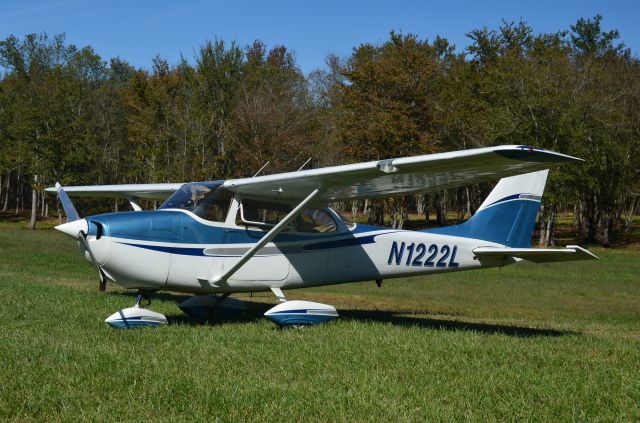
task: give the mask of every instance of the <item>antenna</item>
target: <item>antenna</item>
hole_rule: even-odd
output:
[[[312,157],[308,157],[310,158],[297,170],[299,171],[301,170],[311,161]]]
[[[261,170],[264,170],[270,162],[271,161],[267,161],[252,177],[256,177],[258,175],[263,171]]]

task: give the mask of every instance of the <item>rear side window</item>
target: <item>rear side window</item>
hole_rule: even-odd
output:
[[[279,203],[272,203],[259,200],[247,199],[243,200],[241,205],[240,222],[236,223],[241,224],[270,225],[275,225],[283,219],[292,209],[290,205]]]
[[[337,230],[336,223],[326,210],[318,209],[305,209],[300,215],[297,221],[296,230],[300,232],[317,233],[333,232]]]

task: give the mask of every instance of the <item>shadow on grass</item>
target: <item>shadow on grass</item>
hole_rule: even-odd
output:
[[[176,324],[193,326],[214,325],[225,323],[246,323],[258,321],[264,319],[263,315],[266,311],[274,306],[274,304],[262,303],[258,302],[241,300],[247,305],[247,311],[243,313],[233,312],[229,312],[222,310],[217,310],[216,314],[208,319],[200,319],[192,317],[182,313],[177,307],[181,302],[193,297],[193,295],[187,294],[177,294],[166,292],[158,292],[146,296],[153,302],[157,301],[175,303],[177,314],[169,314],[166,316],[170,324]],[[110,295],[117,295],[131,297],[131,307],[134,303],[138,293],[132,291],[125,292],[109,292]],[[147,306],[143,299],[141,306],[147,308],[153,308],[153,306]]]
[[[276,304],[262,303],[242,300],[247,306],[246,312],[231,311],[227,311],[223,309],[216,309],[215,313],[208,319],[200,319],[181,314],[167,316],[169,323],[194,326],[203,325],[218,325],[228,323],[250,323],[264,320],[264,313]]]
[[[472,331],[490,334],[503,334],[518,337],[553,337],[576,334],[576,332],[563,330],[534,328],[523,326],[482,323],[465,321],[458,318],[440,318],[409,316],[407,312],[401,310],[397,311],[379,310],[339,310],[341,318],[346,320],[379,322],[388,323],[395,325],[411,327],[418,327],[428,329],[458,331],[456,330]]]
[[[456,316],[435,318],[400,310],[373,310],[339,309],[340,319],[361,322],[378,322],[407,327],[416,327],[435,330],[464,331],[471,331],[489,334],[502,334],[510,336],[526,338],[533,337],[554,337],[579,334],[573,331],[552,329],[534,328],[523,326],[482,323],[465,321]],[[247,306],[247,312],[242,314],[219,312],[213,317],[209,319],[196,319],[183,314],[167,315],[169,323],[194,326],[211,325],[230,323],[246,323],[258,321],[264,319],[263,314],[276,304],[257,302],[243,298],[241,299]],[[153,301],[172,302],[178,304],[192,296],[162,292],[151,295]],[[136,295],[135,293],[127,292],[112,294],[131,296],[133,301]]]

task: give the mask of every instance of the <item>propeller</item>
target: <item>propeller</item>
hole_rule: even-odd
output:
[[[70,222],[76,221],[80,219],[79,215],[69,197],[60,184],[57,181],[55,185],[59,199],[67,217],[67,221]]]
[[[80,243],[85,249],[89,254],[91,261],[95,268],[98,273],[100,282],[99,287],[99,291],[105,291],[106,287],[106,276],[100,265],[98,263],[95,257],[87,239],[86,240],[87,235],[84,231],[80,230],[77,237]]]
[[[99,276],[99,291],[105,291],[106,287],[106,275],[97,261],[87,239],[88,223],[85,219],[81,219],[68,195],[59,183],[55,184],[58,197],[67,217],[67,223],[58,226],[55,228],[68,235],[77,237],[81,247],[82,254],[84,254],[82,248],[89,253],[90,259],[97,271]],[[102,226],[98,224],[98,239],[102,233]]]

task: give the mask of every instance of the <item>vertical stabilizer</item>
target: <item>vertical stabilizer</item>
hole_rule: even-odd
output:
[[[467,221],[459,225],[428,230],[428,232],[479,239],[498,243],[511,247],[529,247],[536,217],[548,174],[548,170],[530,173],[501,179],[473,216]]]
[[[476,213],[500,203],[520,199],[540,201],[544,190],[548,173],[548,169],[536,172],[504,178],[500,180],[479,208]]]

